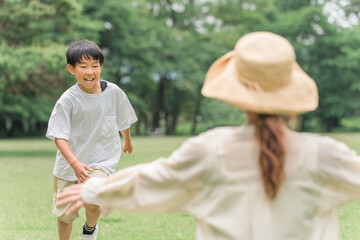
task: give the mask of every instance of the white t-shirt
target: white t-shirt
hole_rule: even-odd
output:
[[[121,151],[121,144],[119,132],[130,127],[130,125],[137,121],[136,115],[125,93],[115,84],[107,82],[107,88],[102,92],[98,94],[90,94],[81,90],[77,84],[68,89],[57,101],[50,117],[46,137],[52,140],[56,138],[66,139],[76,158],[90,167],[101,167],[109,173],[114,172],[120,159]],[[75,181],[77,178],[72,168],[59,150],[56,156],[56,161],[53,173],[56,177],[70,181]]]

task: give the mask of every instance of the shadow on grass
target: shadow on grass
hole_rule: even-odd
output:
[[[10,158],[23,157],[27,157],[31,158],[36,157],[55,157],[56,155],[56,151],[52,150],[48,150],[34,151],[28,150],[30,151],[0,151],[0,158]]]
[[[119,218],[101,218],[101,221],[107,223],[118,223],[123,222],[125,221]]]

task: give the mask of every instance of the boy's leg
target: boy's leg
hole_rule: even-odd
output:
[[[85,224],[83,228],[83,236],[84,234],[86,235],[91,234],[95,232],[95,225],[97,229],[98,228],[97,223],[101,213],[100,207],[97,205],[89,204],[85,204],[86,223]],[[107,177],[108,173],[104,170],[103,169],[94,167],[92,172],[88,174],[92,177]],[[89,228],[93,230],[90,233],[88,232]],[[95,238],[93,239],[96,239],[96,235]]]
[[[94,227],[96,224],[101,213],[100,208],[100,207],[96,205],[86,204],[85,206],[86,222],[89,228],[90,227]]]
[[[58,228],[59,240],[69,240],[71,235],[72,229],[73,224],[71,223],[65,223],[59,220],[58,219],[57,224]]]
[[[74,204],[68,204],[64,206],[58,207],[60,206],[56,206],[57,202],[57,200],[56,195],[60,193],[66,187],[71,185],[76,184],[76,181],[68,181],[61,179],[58,178],[54,176],[54,190],[53,209],[53,213],[57,218],[57,222],[59,239],[62,240],[69,240],[71,233],[73,224],[71,223],[79,216],[77,212],[70,215],[69,216],[64,213]]]

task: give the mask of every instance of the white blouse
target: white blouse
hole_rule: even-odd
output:
[[[113,207],[124,211],[145,212],[185,211],[194,216],[196,221],[196,239],[201,240],[333,240],[339,240],[339,228],[336,207],[347,202],[360,199],[360,158],[344,144],[330,138],[314,134],[293,132],[289,130],[285,138],[286,146],[286,162],[285,166],[286,178],[277,197],[272,202],[266,197],[259,172],[259,147],[256,140],[254,126],[245,125],[238,127],[223,127],[214,129],[189,139],[168,158],[160,158],[153,162],[134,166],[117,172],[107,179],[92,178],[88,180],[82,191],[82,197],[86,203],[94,203],[100,205],[106,215]]]

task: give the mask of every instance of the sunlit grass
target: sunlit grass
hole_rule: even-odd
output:
[[[52,214],[53,176],[52,172],[55,160],[56,146],[52,141],[44,139],[36,140],[0,140],[0,228],[0,240],[7,240],[48,240],[57,239],[56,219]],[[101,218],[99,222],[101,228],[98,239],[145,240],[162,240],[173,239],[186,240],[194,238],[194,221],[192,217],[185,213],[151,214],[137,214],[114,211],[106,218]],[[123,154],[119,168],[143,162],[148,162],[162,156],[167,156],[184,141],[185,137],[172,137],[142,138],[134,138],[134,151],[131,155]],[[79,219],[74,222],[73,233],[71,239],[76,239],[85,220],[83,209],[81,210]]]

